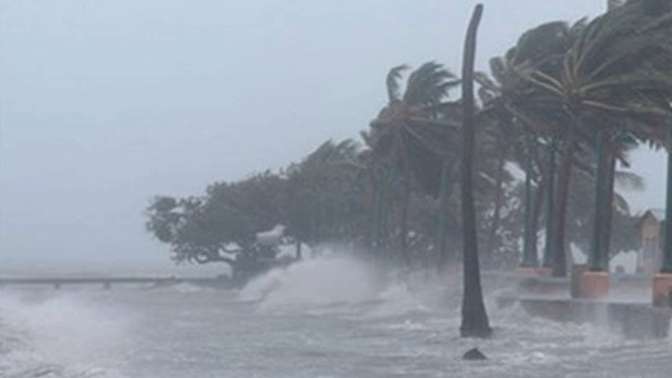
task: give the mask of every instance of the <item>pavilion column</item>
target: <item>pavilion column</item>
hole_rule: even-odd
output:
[[[661,272],[654,277],[653,288],[653,304],[657,306],[672,306],[672,212],[672,129],[668,133],[667,154],[668,158],[667,165],[667,178],[666,199],[665,220],[663,224],[664,230],[664,241]]]

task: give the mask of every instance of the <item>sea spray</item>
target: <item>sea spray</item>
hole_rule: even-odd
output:
[[[350,257],[332,256],[327,255],[300,261],[285,268],[276,268],[250,282],[240,293],[240,299],[248,301],[259,301],[264,308],[269,308],[314,305],[323,305],[339,303],[354,303],[369,300],[374,298],[380,283],[373,274],[373,270],[364,263]]]
[[[274,269],[252,281],[239,292],[239,300],[257,302],[259,311],[272,312],[301,312],[312,315],[346,315],[370,319],[392,317],[408,314],[429,312],[429,307],[439,306],[444,302],[442,297],[448,294],[446,290],[437,286],[435,282],[427,283],[421,286],[418,282],[408,283],[395,272],[381,273],[380,269],[351,257],[331,254],[305,259],[288,267]]]
[[[0,338],[10,343],[0,365],[0,376],[34,376],[67,377],[71,376],[84,377],[116,377],[121,376],[112,370],[116,357],[125,347],[124,343],[128,320],[126,316],[113,307],[90,302],[77,295],[61,293],[56,294],[52,291],[19,293],[3,291],[0,301]],[[110,368],[100,368],[108,363]]]

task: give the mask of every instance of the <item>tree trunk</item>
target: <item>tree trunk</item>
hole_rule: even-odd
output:
[[[442,171],[441,184],[439,202],[439,223],[437,228],[438,254],[438,263],[437,265],[439,275],[444,271],[451,259],[448,252],[447,233],[449,202],[452,192],[451,174],[453,169],[452,165],[449,161],[444,161]]]
[[[493,256],[495,252],[495,244],[498,230],[499,230],[501,218],[501,210],[503,203],[504,195],[502,186],[505,171],[506,155],[506,146],[500,146],[500,153],[498,159],[498,163],[496,175],[496,181],[493,217],[490,228],[486,248],[487,253],[491,256]]]
[[[406,266],[410,266],[410,260],[408,254],[408,212],[410,204],[410,196],[411,192],[409,175],[405,172],[403,182],[402,205],[400,219],[400,255],[401,259]]]
[[[546,196],[546,238],[545,243],[546,243],[543,262],[543,267],[550,268],[553,266],[554,246],[554,241],[553,234],[555,218],[554,203],[554,194],[556,182],[555,177],[555,140],[553,139],[550,144],[548,154],[548,158],[546,174],[547,176],[546,181],[547,185]]]
[[[532,162],[533,160],[532,155],[532,137],[529,132],[527,132],[526,139],[527,155],[525,158],[525,205],[524,238],[524,243],[522,267],[531,268],[538,266],[538,261],[536,253],[536,247],[532,246],[533,240],[532,235],[534,223],[533,214],[534,201],[532,191],[532,171],[533,167]]]
[[[603,256],[605,260],[602,265],[609,271],[611,236],[613,223],[614,195],[615,174],[616,166],[616,160],[613,152],[609,150],[608,160],[607,185],[606,191],[605,218],[604,231],[602,234],[604,238],[601,244],[604,251]]]
[[[661,273],[672,274],[672,131],[668,131],[667,160],[667,176],[666,199],[666,220],[663,224],[664,231],[663,232],[664,238],[663,255],[662,260]]]
[[[573,163],[573,157],[575,149],[574,132],[573,125],[568,128],[565,137],[565,144],[561,163],[558,176],[555,203],[556,217],[554,223],[554,228],[553,236],[554,240],[553,271],[553,276],[558,277],[567,277],[567,263],[565,235],[566,227],[566,220],[568,204],[568,200],[571,178]]]
[[[545,175],[539,182],[535,195],[531,220],[531,232],[530,236],[531,240],[530,242],[531,254],[537,257],[535,259],[538,265],[538,232],[540,228],[541,215],[543,204],[544,195],[546,192],[547,181]]]
[[[369,202],[370,220],[369,227],[368,244],[368,248],[372,251],[376,251],[377,241],[378,219],[378,215],[379,190],[374,171],[370,171],[369,173],[370,197]]]
[[[378,199],[376,206],[377,217],[376,234],[376,251],[379,258],[385,258],[384,253],[387,246],[388,230],[388,217],[389,205],[387,189],[389,182],[387,172],[383,171],[381,175],[381,180],[379,188]]]
[[[462,320],[460,329],[461,337],[489,337],[492,332],[484,303],[481,284],[477,240],[477,232],[472,183],[473,185],[473,161],[475,138],[474,69],[477,33],[483,10],[483,5],[479,3],[476,7],[467,31],[464,50],[464,59],[462,80],[464,118],[463,123],[463,148],[461,174],[461,195],[462,203],[464,259],[463,266],[463,281]]]
[[[606,216],[607,206],[607,189],[608,179],[607,164],[609,163],[606,155],[605,140],[606,135],[604,131],[599,131],[596,136],[596,168],[597,166],[595,181],[595,202],[593,224],[593,234],[589,262],[591,271],[599,272],[605,270],[603,262],[605,261],[603,244],[605,236]]]

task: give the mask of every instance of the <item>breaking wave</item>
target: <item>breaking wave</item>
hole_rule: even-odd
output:
[[[368,317],[383,317],[415,312],[423,312],[428,310],[415,290],[411,290],[406,283],[384,276],[374,267],[353,258],[341,256],[322,256],[301,261],[285,268],[274,269],[252,281],[240,291],[239,298],[244,301],[257,302],[259,310],[268,312],[289,311],[302,311],[314,315],[355,313]]]
[[[63,295],[44,297],[35,293],[21,295],[4,291],[0,301],[0,376],[9,378],[36,377],[95,377],[116,378],[121,376],[114,368],[115,359],[121,351],[124,338],[123,325],[118,312],[89,305],[74,297]]]

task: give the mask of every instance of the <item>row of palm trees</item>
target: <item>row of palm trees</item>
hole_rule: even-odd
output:
[[[328,241],[367,244],[377,257],[391,258],[384,251],[396,252],[394,257],[408,266],[420,244],[429,267],[432,252],[440,272],[458,259],[455,244],[463,249],[464,290],[462,335],[486,336],[491,332],[480,285],[479,239],[491,254],[503,232],[519,235],[511,229],[512,213],[524,207],[524,223],[522,265],[528,267],[543,265],[559,276],[567,275],[567,240],[587,225],[568,218],[569,204],[594,187],[594,234],[589,247],[592,270],[605,270],[611,239],[612,208],[628,208],[614,190],[614,181],[630,177],[617,170],[617,163],[628,165],[628,152],[641,143],[666,146],[671,117],[672,71],[672,14],[670,2],[657,0],[633,0],[591,21],[545,23],[528,31],[500,57],[490,59],[490,73],[475,72],[476,34],[484,7],[477,6],[467,33],[462,79],[439,64],[431,61],[405,75],[411,69],[404,65],[392,68],[386,77],[387,103],[363,134],[364,150],[352,143],[326,143],[301,162],[279,173],[267,173],[234,183],[212,184],[205,197],[180,199],[160,198],[148,209],[148,229],[172,247],[175,259],[205,263],[228,258],[230,245],[252,245],[256,232],[282,222],[299,247],[305,243],[316,246]],[[510,187],[515,180],[507,166],[515,163],[525,174],[523,196]],[[537,261],[537,236],[543,218],[546,237],[543,260]],[[463,94],[457,101],[448,95],[460,86]],[[667,265],[672,269],[672,252]]]
[[[462,81],[434,62],[425,64],[410,75],[406,89],[401,96],[399,81],[406,66],[394,67],[387,77],[388,102],[365,135],[365,140],[370,149],[370,167],[387,167],[388,172],[397,172],[403,195],[402,209],[408,208],[408,199],[414,183],[426,193],[439,196],[442,204],[438,229],[441,261],[445,264],[449,259],[445,237],[445,204],[452,193],[454,182],[461,182],[462,223],[465,279],[462,333],[467,336],[482,336],[490,333],[480,288],[472,180],[479,179],[474,161],[484,157],[473,155],[474,143],[497,143],[501,170],[508,158],[519,162],[526,173],[524,266],[537,266],[536,230],[543,203],[546,215],[546,244],[543,265],[552,267],[554,276],[567,275],[567,212],[574,174],[578,171],[588,172],[595,180],[594,232],[590,258],[591,271],[607,270],[617,162],[628,165],[627,153],[640,143],[669,147],[667,139],[670,130],[672,90],[672,10],[671,2],[656,0],[631,0],[626,4],[609,3],[614,8],[592,20],[583,19],[574,23],[550,22],[529,30],[505,54],[490,61],[491,75],[473,72],[476,32],[483,9],[480,5],[476,8],[467,36]],[[400,215],[400,253],[405,256],[407,247],[407,214],[405,209]],[[464,92],[461,101],[449,101],[448,91],[460,83]],[[480,103],[474,103],[474,83],[479,85]],[[496,232],[498,213],[492,220]],[[533,180],[538,190],[533,194]]]

